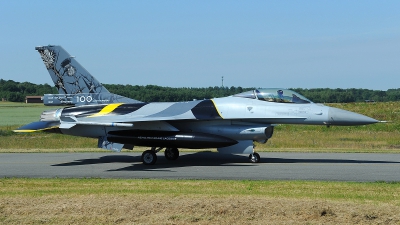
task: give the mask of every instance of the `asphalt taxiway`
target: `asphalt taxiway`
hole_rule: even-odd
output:
[[[141,153],[137,152],[109,153],[0,153],[0,177],[63,178],[80,178],[84,177],[109,178],[149,178],[172,179],[215,179],[224,180],[228,179],[241,180],[313,180],[336,181],[361,181],[365,182],[382,181],[400,181],[400,154],[350,153],[261,153],[261,163],[253,164],[248,161],[247,156],[241,155],[225,155],[213,152],[182,153],[177,161],[169,161],[164,157],[162,152],[158,153],[158,160],[155,165],[147,166],[141,163]]]

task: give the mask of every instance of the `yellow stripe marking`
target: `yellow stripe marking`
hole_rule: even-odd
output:
[[[21,133],[34,132],[38,130],[13,130],[13,132]]]
[[[213,102],[215,101],[211,99],[211,101],[212,101],[217,112],[219,116],[223,119],[224,119],[219,110],[215,102]]]
[[[51,127],[45,128],[34,130],[13,130],[13,132],[22,133],[34,132],[48,130],[56,128],[59,128],[59,126],[53,126]]]
[[[109,104],[106,106],[99,112],[90,116],[87,117],[97,117],[106,115],[110,113],[115,110],[118,106],[122,105],[124,103],[117,103],[113,104]]]

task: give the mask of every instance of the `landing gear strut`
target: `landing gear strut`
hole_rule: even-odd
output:
[[[256,147],[253,143],[253,153],[249,155],[249,160],[253,163],[259,163],[260,161],[260,155],[256,152],[255,151],[255,147]]]

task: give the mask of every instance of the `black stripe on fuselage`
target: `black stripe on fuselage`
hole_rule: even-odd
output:
[[[119,106],[110,113],[110,114],[115,115],[123,115],[134,112],[146,105],[149,103],[135,103],[133,104],[123,104]]]
[[[89,116],[100,112],[105,106],[103,105],[89,105],[91,106],[86,106],[72,107],[64,108],[62,112],[62,117],[70,116],[81,117]]]
[[[203,100],[198,104],[191,110],[196,119],[205,120],[211,120],[218,119],[222,119],[222,118],[219,114],[214,104],[211,100]]]

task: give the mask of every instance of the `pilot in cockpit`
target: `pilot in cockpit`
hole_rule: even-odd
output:
[[[249,91],[242,93],[240,93],[233,96],[238,97],[257,99],[263,101],[273,102],[288,103],[294,103],[301,104],[312,103],[312,102],[303,96],[293,91],[284,89],[275,89],[271,88],[273,89],[256,89],[253,91]]]
[[[279,99],[276,99],[280,102],[284,102],[283,90],[282,92],[282,90],[278,90],[277,92],[278,96]]]

